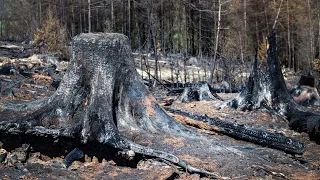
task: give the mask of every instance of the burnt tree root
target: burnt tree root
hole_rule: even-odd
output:
[[[294,100],[286,86],[281,69],[277,54],[276,41],[276,36],[274,31],[268,38],[269,47],[266,67],[264,67],[258,63],[257,56],[256,58],[245,89],[240,93],[238,97],[229,103],[230,106],[244,111],[249,110],[263,110],[272,113],[286,116],[289,122],[291,128],[300,132],[305,132],[309,134],[310,138],[320,144],[320,113],[309,110],[297,104]]]
[[[128,131],[134,131],[140,133],[150,134],[155,133],[167,133],[188,138],[207,140],[213,144],[222,146],[221,144],[204,136],[198,134],[177,122],[171,117],[157,104],[155,99],[145,87],[136,71],[128,39],[124,35],[118,34],[89,33],[75,36],[72,42],[72,58],[67,71],[63,79],[55,93],[50,97],[27,103],[14,103],[0,100],[0,132],[11,134],[49,135],[56,138],[62,137],[75,138],[81,139],[83,143],[94,141],[125,151],[133,151],[142,154],[161,158],[171,162],[184,168],[190,172],[195,172],[214,177],[218,176],[214,173],[187,165],[176,156],[169,153],[141,146],[128,140],[125,136]],[[79,157],[81,153],[78,151],[72,153],[66,163],[67,165],[75,158]],[[231,151],[239,152],[235,149],[223,147]]]
[[[293,138],[287,137],[282,134],[278,133],[273,133],[260,129],[250,127],[245,124],[241,124],[233,123],[221,120],[217,118],[211,118],[207,116],[202,116],[171,108],[165,108],[165,110],[171,113],[181,115],[190,118],[194,120],[203,122],[210,126],[215,126],[214,130],[220,133],[239,139],[257,144],[275,149],[281,150],[291,154],[303,154],[306,149],[305,145],[298,140]]]

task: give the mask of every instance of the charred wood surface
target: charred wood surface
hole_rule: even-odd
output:
[[[205,100],[212,100],[216,99],[210,91],[209,87],[207,83],[203,83],[205,84],[200,84],[190,87],[186,87],[178,99],[182,102],[202,101]]]
[[[208,84],[210,92],[215,96],[216,93],[238,93],[242,90],[236,89],[228,89],[218,88],[214,88],[212,87]],[[168,91],[167,95],[170,96],[179,95],[186,89],[184,88],[181,87],[177,88],[172,88]],[[202,86],[200,85],[204,83],[196,83],[192,84],[188,84],[184,87],[189,87],[200,86]],[[171,86],[166,86],[169,87]]]
[[[197,101],[208,100],[213,100],[217,99],[223,101],[224,101],[218,94],[217,96],[217,92],[221,92],[216,89],[212,88],[209,84],[199,82],[201,83],[189,83],[184,85],[187,87],[183,88],[174,88],[168,91],[167,95],[170,96],[174,96],[179,95],[180,97],[179,96],[180,101],[185,102]]]
[[[94,141],[120,149],[126,152],[131,150],[137,153],[161,158],[171,162],[182,167],[188,171],[217,177],[215,173],[210,172],[190,166],[175,155],[136,144],[124,137],[121,133],[126,133],[133,130],[140,133],[152,134],[153,133],[167,133],[188,138],[201,139],[205,140],[217,145],[219,143],[188,129],[166,114],[146,88],[136,71],[128,39],[124,35],[118,34],[105,34],[101,33],[95,34],[90,33],[75,36],[72,43],[72,58],[67,71],[56,92],[50,97],[27,103],[14,103],[3,100],[0,100],[0,132],[10,134],[20,134],[49,135],[55,137],[64,137],[77,138],[81,139],[83,143]]]
[[[259,64],[257,58],[256,58],[245,89],[241,92],[237,98],[230,102],[230,105],[241,110],[253,110],[260,109],[268,111],[272,113],[283,115],[287,117],[291,128],[300,132],[307,132],[313,140],[319,142],[320,136],[320,116],[319,112],[310,111],[302,107],[295,102],[285,84],[280,64],[278,59],[276,43],[276,36],[274,31],[268,38],[269,46],[266,68]]]
[[[63,160],[63,164],[67,167],[69,167],[72,163],[72,162],[76,160],[84,157],[84,152],[80,150],[77,148],[76,148],[70,152]]]
[[[293,138],[287,137],[282,134],[278,133],[272,133],[262,129],[253,128],[248,125],[244,124],[240,124],[224,121],[217,118],[211,118],[207,116],[202,116],[195,114],[171,108],[165,108],[165,110],[171,113],[178,114],[195,120],[203,122],[210,126],[215,126],[214,130],[220,133],[239,139],[261,145],[276,149],[282,150],[288,153],[295,154],[302,154],[306,149],[305,145],[298,140]]]

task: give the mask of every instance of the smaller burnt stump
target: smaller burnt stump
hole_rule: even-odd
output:
[[[249,110],[258,110],[258,109],[269,112],[286,116],[289,122],[291,128],[300,132],[307,132],[314,141],[319,141],[320,137],[320,113],[311,111],[302,107],[294,100],[286,86],[285,83],[278,58],[276,44],[276,36],[274,31],[268,38],[269,46],[266,68],[258,64],[257,57],[256,58],[245,89],[240,93],[238,97],[230,102],[231,107],[239,109],[244,111]]]
[[[210,91],[209,85],[206,83],[202,83],[200,84],[196,84],[190,87],[185,87],[184,91],[182,93],[179,98],[180,101],[183,102],[201,101],[206,100],[204,101],[214,100],[216,99]]]

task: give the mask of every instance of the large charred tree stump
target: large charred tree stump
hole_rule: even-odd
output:
[[[249,77],[246,88],[240,93],[238,97],[231,102],[231,106],[243,110],[249,110],[262,109],[274,113],[283,115],[288,118],[290,127],[296,130],[306,132],[315,140],[320,139],[320,117],[319,113],[307,110],[300,106],[296,103],[286,87],[277,54],[276,43],[276,36],[274,32],[268,37],[269,45],[267,63],[266,67],[259,66],[257,58],[255,60],[252,71]]]
[[[128,39],[124,35],[118,34],[90,34],[82,34],[74,38],[72,44],[73,49],[70,64],[62,82],[55,93],[50,97],[32,102],[26,103],[15,104],[0,100],[0,132],[4,133],[25,134],[46,134],[58,137],[76,137],[81,139],[85,143],[89,141],[96,141],[128,152],[132,151],[143,154],[162,158],[181,166],[191,172],[203,173],[215,176],[215,174],[202,170],[191,167],[174,155],[164,152],[144,147],[134,143],[123,137],[120,133],[132,130],[142,133],[169,133],[186,137],[207,139],[193,132],[177,122],[163,111],[152,96],[145,87],[136,71]]]

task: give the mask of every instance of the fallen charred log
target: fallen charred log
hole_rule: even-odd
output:
[[[211,118],[207,116],[202,116],[195,114],[171,108],[165,108],[165,110],[171,113],[181,115],[190,118],[194,120],[203,122],[210,126],[214,126],[217,127],[212,129],[220,133],[239,139],[257,144],[284,151],[288,153],[295,154],[303,154],[306,149],[305,145],[298,140],[293,138],[287,137],[282,134],[278,133],[272,133],[265,130],[250,127],[245,124],[241,124],[233,123],[221,120],[217,118]]]
[[[275,32],[273,32],[268,38],[269,47],[266,67],[261,67],[264,65],[259,65],[256,57],[253,68],[248,80],[246,88],[240,93],[238,97],[230,102],[230,105],[235,108],[245,111],[246,110],[251,110],[262,109],[262,110],[286,116],[289,121],[289,124],[291,128],[300,132],[307,132],[312,139],[319,142],[320,136],[320,114],[306,109],[298,105],[290,94],[285,84],[277,54],[276,41],[276,37]]]
[[[169,161],[186,169],[187,171],[209,175],[213,177],[218,177],[215,173],[210,172],[190,166],[173,154],[141,146],[125,138],[122,134],[132,130],[142,133],[168,133],[189,138],[200,139],[206,140],[213,143],[220,144],[213,140],[195,133],[177,122],[165,113],[150,94],[144,85],[135,69],[128,40],[124,35],[116,34],[90,34],[82,34],[74,38],[72,43],[73,49],[73,57],[66,73],[56,92],[50,97],[38,100],[28,103],[11,103],[4,100],[0,100],[0,131],[10,134],[20,134],[49,135],[53,137],[57,137],[80,138],[84,144],[90,141],[97,141],[102,144],[126,151],[132,151],[142,154],[157,157]]]

